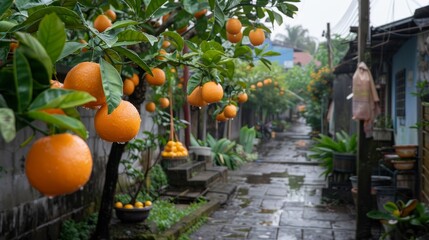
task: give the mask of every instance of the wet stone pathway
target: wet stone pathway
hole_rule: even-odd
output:
[[[310,140],[308,136],[310,129],[298,121],[288,132],[277,133],[276,138],[267,143],[258,145],[259,159],[243,166],[238,170],[228,172],[229,178],[229,183],[237,185],[237,190],[231,200],[210,216],[207,221],[201,228],[191,235],[191,239],[202,239],[206,240],[221,239],[260,239],[309,240],[313,239],[322,240],[341,240],[354,239],[355,231],[355,211],[353,206],[347,205],[323,204],[322,199],[322,188],[326,187],[326,181],[320,175],[323,170],[316,162],[309,160],[307,156]]]

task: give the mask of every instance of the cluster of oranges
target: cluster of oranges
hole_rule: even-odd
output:
[[[96,28],[99,32],[103,32],[108,28],[112,26],[112,21],[113,23],[116,19],[116,13],[112,10],[110,9],[106,11],[105,10],[104,14],[98,15],[95,19],[93,23],[94,28]]]
[[[187,96],[187,100],[189,104],[194,106],[201,107],[208,105],[210,103],[214,103],[218,102],[223,99],[224,91],[222,85],[219,84],[214,81],[210,81],[205,83],[201,86],[198,86]]]
[[[135,73],[134,72],[131,78],[126,78],[123,83],[123,94],[127,96],[129,96],[134,93],[135,88],[139,83],[140,81],[139,76]]]
[[[230,18],[226,23],[225,27],[226,29],[227,39],[232,43],[236,43],[240,42],[243,36],[243,34],[241,30],[242,28],[242,24],[239,19],[234,18]],[[265,40],[265,33],[263,29],[259,28],[255,28],[255,29],[250,30],[248,37],[249,37],[250,43],[254,46],[258,46],[262,44]]]
[[[265,86],[268,86],[272,84],[274,85],[274,87],[279,89],[279,95],[283,95],[285,94],[285,90],[284,88],[279,86],[277,81],[273,81],[271,78],[267,78],[262,81],[259,81],[255,84],[253,84],[250,86],[251,90],[256,90],[256,88],[261,88]]]
[[[137,201],[133,204],[135,205],[129,203],[127,204],[123,204],[123,203],[119,201],[114,204],[114,207],[117,208],[132,209],[137,208],[141,208],[150,207],[152,206],[152,202],[148,200],[143,202]]]
[[[164,149],[161,154],[163,158],[164,157],[170,158],[179,157],[184,157],[188,156],[188,152],[187,150],[180,141],[175,141],[172,140],[168,141]]]

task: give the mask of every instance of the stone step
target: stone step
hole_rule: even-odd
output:
[[[226,183],[228,180],[228,168],[223,166],[210,166],[206,168],[206,171],[210,171],[219,172],[221,177],[220,181],[224,183]]]
[[[228,201],[235,192],[237,188],[237,185],[228,183],[224,182],[226,183],[221,183],[215,184],[214,183],[212,187],[210,187],[205,195],[206,198],[210,200],[215,200],[219,202],[220,204],[224,204],[228,202]]]
[[[196,175],[200,172],[205,170],[206,166],[205,162],[197,161],[194,161],[186,163],[177,166],[168,168],[166,172],[169,182],[182,181],[186,181],[190,179],[195,175]]]
[[[198,173],[191,178],[186,181],[185,180],[181,181],[169,181],[170,186],[177,187],[181,188],[186,187],[201,189],[209,188],[208,187],[212,184],[218,181],[220,181],[221,177],[220,173],[216,171],[203,171]]]

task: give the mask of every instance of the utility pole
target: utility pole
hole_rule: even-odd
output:
[[[357,204],[356,239],[369,239],[371,236],[371,221],[366,215],[371,209],[371,163],[368,156],[369,146],[368,140],[366,138],[364,130],[364,121],[359,119],[358,126],[358,143],[357,160],[358,189]],[[369,0],[359,0],[359,17],[358,40],[358,63],[364,61],[367,40],[369,27]]]
[[[328,21],[327,26],[327,36],[326,34],[327,42],[327,46],[328,60],[328,64],[330,70],[331,68],[331,71],[333,66],[332,61],[332,57],[331,40],[330,28],[330,24]]]

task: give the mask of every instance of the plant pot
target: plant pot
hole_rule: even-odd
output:
[[[339,172],[350,173],[355,173],[356,171],[356,156],[355,154],[347,153],[341,153],[335,152],[333,155],[333,171]]]
[[[393,129],[383,128],[373,128],[373,139],[379,141],[391,141],[392,139],[392,137]]]
[[[374,187],[376,193],[377,201],[377,206],[379,211],[387,212],[383,207],[385,203],[389,201],[394,202],[398,201],[399,200],[406,202],[412,198],[412,193],[411,189],[392,186],[376,186],[378,187]]]
[[[416,157],[417,151],[417,145],[396,145],[392,147],[396,148],[395,149],[396,154],[401,158],[411,158]]]
[[[123,222],[130,223],[142,222],[145,221],[148,217],[152,208],[152,206],[147,206],[149,207],[139,208],[134,208],[130,209],[124,208],[115,208],[115,212],[118,219],[119,219]]]
[[[414,168],[415,160],[392,160],[391,162],[393,165],[395,169],[400,170],[410,170]]]
[[[210,147],[198,146],[190,146],[189,149],[191,151],[196,155],[199,156],[211,156],[212,152]]]
[[[371,177],[371,187],[373,188],[377,186],[389,186],[392,184],[391,181],[391,177],[387,176],[383,176],[373,175]],[[358,176],[352,176],[349,178],[352,184],[352,188],[358,188]]]

